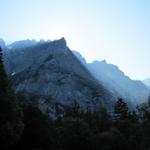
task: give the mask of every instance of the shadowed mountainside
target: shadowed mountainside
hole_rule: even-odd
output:
[[[36,99],[36,103],[43,111],[52,112],[57,111],[53,109],[56,106],[60,108],[60,109],[64,106],[70,105],[76,101],[84,108],[91,108],[95,109],[101,107],[99,106],[104,105],[111,109],[114,102],[114,98],[112,94],[108,91],[100,84],[98,82],[91,74],[86,68],[74,55],[67,46],[64,38],[59,39],[61,40],[57,40],[50,42],[45,42],[36,44],[28,47],[20,48],[14,48],[12,47],[5,51],[4,55],[5,65],[8,74],[12,76],[14,85],[16,89],[16,92],[25,94],[28,97],[33,97]]]

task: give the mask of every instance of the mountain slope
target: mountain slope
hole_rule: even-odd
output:
[[[91,63],[86,63],[82,56],[77,52],[74,52],[74,53],[79,60],[87,67],[90,71],[108,90],[112,92],[119,97],[123,97],[125,99],[129,102],[131,102],[137,104],[141,103],[147,100],[149,92],[148,88],[140,81],[131,80],[128,76],[127,76],[116,66],[112,64],[108,64],[105,60],[101,61],[95,61]]]
[[[12,49],[5,51],[4,57],[5,59],[5,64],[8,74],[12,75],[14,80],[14,84],[17,92],[22,92],[28,97],[36,97],[37,101],[35,102],[45,111],[53,111],[54,105],[64,106],[65,105],[71,105],[74,101],[78,101],[82,107],[86,108],[89,107],[96,109],[101,105],[104,105],[109,108],[113,108],[112,107],[114,101],[114,97],[101,85],[97,81],[86,68],[73,54],[69,49],[66,44],[65,38],[60,38],[62,39],[51,42],[45,42],[31,47]]]

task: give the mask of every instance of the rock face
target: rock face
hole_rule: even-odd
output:
[[[34,97],[36,100],[36,102],[42,110],[52,112],[50,111],[54,111],[53,107],[58,106],[60,107],[72,104],[75,101],[79,102],[82,107],[85,108],[89,107],[95,109],[102,105],[104,105],[109,108],[113,108],[112,107],[114,100],[114,98],[110,92],[109,92],[101,85],[97,81],[86,68],[74,55],[69,49],[66,44],[65,38],[61,38],[60,40],[56,40],[51,42],[44,42],[30,47],[12,48],[4,52],[4,57],[5,67],[9,75],[12,75],[16,89],[17,93],[22,92],[28,97]]]
[[[97,79],[98,79],[101,84],[115,95],[118,97],[121,97],[127,100],[128,102],[132,103],[136,104],[135,105],[146,101],[148,97],[149,93],[149,89],[140,81],[131,80],[128,76],[127,76],[116,66],[112,64],[108,64],[105,60],[101,61],[95,61],[91,63],[86,63],[83,58],[79,53],[75,52],[74,52],[76,56],[89,70],[95,77]]]

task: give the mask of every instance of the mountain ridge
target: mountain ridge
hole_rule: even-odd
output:
[[[74,53],[79,60],[84,64],[95,77],[98,80],[108,89],[118,95],[118,97],[121,97],[128,100],[128,101],[132,101],[134,103],[138,104],[146,101],[148,97],[150,91],[149,90],[140,80],[133,80],[126,76],[124,72],[119,69],[119,67],[113,64],[108,64],[106,60],[98,61],[97,60],[92,62],[93,63],[86,63],[85,59],[81,55],[79,52],[75,52],[74,50]]]
[[[79,53],[74,51],[73,52],[68,48],[66,40],[62,37],[61,39],[52,41],[43,41],[37,42],[33,40],[25,40],[14,42],[4,53],[4,62],[7,73],[13,78],[13,82],[17,92],[25,93],[26,97],[31,97],[33,94],[38,100],[37,102],[40,107],[45,110],[54,111],[51,107],[59,103],[59,105],[67,105],[72,102],[77,100],[83,107],[92,107],[96,109],[102,105],[111,108],[119,96],[123,98],[131,105],[137,106],[136,105],[145,101],[149,91],[147,91],[146,86],[140,81],[133,81],[120,70],[116,65],[112,64],[108,64],[106,60],[100,61],[95,61],[91,63],[87,63],[83,56]],[[128,92],[126,88],[127,86],[130,90]],[[51,103],[51,106],[46,104],[47,103]],[[52,98],[52,100],[47,100]],[[141,100],[139,103],[139,98]]]

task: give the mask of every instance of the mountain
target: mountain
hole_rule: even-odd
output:
[[[76,101],[84,108],[89,108],[94,109],[98,108],[103,105],[109,108],[112,108],[114,101],[115,97],[107,90],[97,81],[83,64],[77,59],[67,46],[64,37],[59,40],[51,41],[40,43],[30,46],[14,46],[8,50],[4,52],[4,61],[6,70],[8,74],[12,76],[14,85],[17,93],[22,93],[27,96],[25,97],[32,98],[34,102],[36,98],[36,104],[44,111],[52,112],[57,111],[53,108],[57,106],[60,109],[65,106],[68,106]]]
[[[6,45],[4,40],[2,39],[0,39],[0,46],[2,49],[6,49]]]
[[[7,47],[10,49],[14,49],[21,48],[30,47],[36,45],[38,42],[35,40],[34,39],[32,40],[27,39],[27,40],[16,41],[11,44],[10,43]]]
[[[150,92],[148,88],[140,81],[136,80],[132,80],[121,71],[116,65],[110,64],[107,63],[106,60],[100,61],[94,61],[91,63],[86,63],[83,57],[78,52],[74,52],[74,53],[79,60],[84,64],[93,75],[96,79],[98,79],[100,83],[112,93],[118,97],[121,97],[132,103],[137,104],[141,103],[147,100],[149,92]]]
[[[150,78],[143,80],[143,82],[150,90]]]

